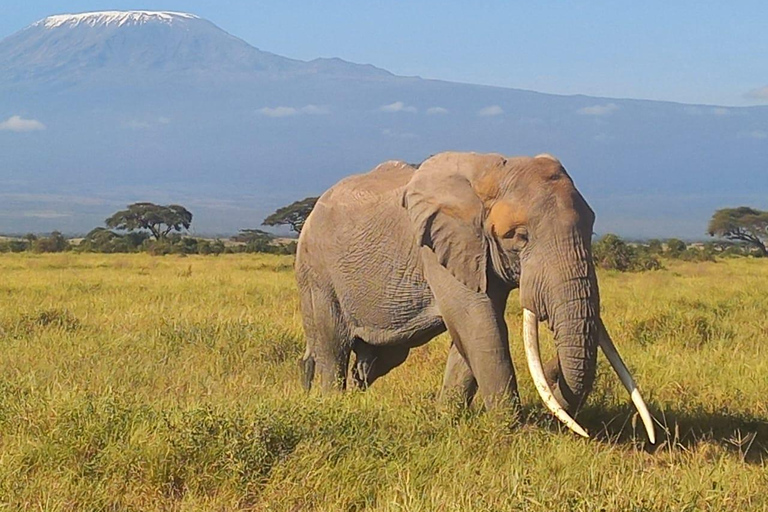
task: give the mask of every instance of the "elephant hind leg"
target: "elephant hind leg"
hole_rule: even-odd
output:
[[[308,346],[303,357],[299,364],[302,375],[302,386],[308,392],[311,388],[315,373],[315,359],[309,347]]]
[[[391,370],[400,365],[407,359],[410,351],[410,347],[406,345],[380,346],[371,345],[358,338],[353,342],[353,351],[355,352],[356,358],[352,373],[353,379],[357,387],[363,389],[367,389],[374,381],[390,372]]]
[[[302,310],[307,341],[306,350],[301,362],[302,378],[302,383],[305,389],[310,389],[315,376],[319,377],[321,390],[325,391],[345,389],[351,346],[351,341],[341,315],[338,303],[332,295],[313,293],[302,297]]]

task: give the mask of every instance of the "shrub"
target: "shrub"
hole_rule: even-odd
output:
[[[685,243],[681,240],[675,238],[671,238],[666,241],[666,248],[665,255],[666,255],[672,258],[678,258],[685,252],[687,247]]]
[[[612,270],[625,271],[635,271],[656,270],[662,268],[661,264],[657,257],[649,252],[647,248],[640,246],[634,247],[629,245],[616,235],[612,234],[608,234],[593,244],[592,251],[595,265],[601,268]]]
[[[63,252],[71,249],[71,247],[68,241],[59,231],[53,231],[50,236],[42,238],[37,238],[31,242],[31,248],[34,252],[43,253],[48,253]]]
[[[143,243],[150,237],[146,232],[131,232],[124,235],[118,234],[108,229],[99,227],[94,229],[86,235],[82,242],[78,246],[78,250],[84,252],[115,253],[123,253],[138,252]]]

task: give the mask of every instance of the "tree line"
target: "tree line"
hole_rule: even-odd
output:
[[[258,252],[288,254],[295,253],[296,242],[278,243],[274,235],[256,228],[241,229],[238,234],[225,241],[184,236],[182,232],[190,228],[194,214],[181,205],[159,205],[147,202],[137,202],[105,219],[105,227],[98,227],[89,232],[77,245],[73,244],[57,231],[44,238],[29,234],[20,239],[0,241],[0,252],[60,252],[71,250],[86,252],[120,253],[145,251],[155,255],[172,254],[216,254],[240,252]],[[644,243],[629,243],[612,234],[605,235],[593,244],[593,257],[596,265],[602,268],[624,271],[654,270],[662,267],[661,258],[678,259],[693,261],[712,261],[717,256],[768,256],[768,212],[742,206],[717,210],[709,221],[707,234],[726,240],[688,245],[680,239],[650,240]],[[319,197],[308,197],[280,208],[263,220],[263,226],[287,226],[298,235]]]
[[[173,254],[216,254],[242,252],[259,252],[283,254],[295,253],[296,241],[280,243],[273,234],[254,228],[241,229],[239,233],[226,241],[219,239],[212,240],[182,235],[191,226],[193,214],[181,204],[159,205],[148,202],[139,202],[127,206],[125,210],[118,211],[105,220],[105,227],[94,228],[75,245],[56,230],[44,238],[30,233],[19,239],[0,240],[0,252],[60,252],[69,251],[111,253],[146,252],[154,255]],[[298,234],[318,198],[308,197],[277,210],[261,223],[266,226],[289,226],[291,230]]]

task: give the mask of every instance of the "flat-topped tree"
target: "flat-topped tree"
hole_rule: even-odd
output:
[[[741,207],[720,209],[715,212],[709,223],[708,230],[709,235],[722,237],[732,240],[742,241],[756,248],[761,257],[768,255],[768,251],[765,244],[768,239],[768,211],[762,211],[750,207],[742,206]]]
[[[300,233],[303,226],[307,218],[316,204],[318,197],[309,197],[295,202],[287,206],[280,208],[270,215],[263,221],[262,225],[270,226],[285,225],[289,225],[293,232]]]
[[[119,211],[114,214],[105,221],[107,228],[130,231],[142,229],[148,230],[157,241],[164,238],[172,231],[179,231],[190,228],[193,214],[181,205],[170,205],[166,206],[145,202],[130,204],[127,209]]]

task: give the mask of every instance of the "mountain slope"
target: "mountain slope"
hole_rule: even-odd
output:
[[[396,158],[414,162],[447,149],[529,154],[548,152],[558,155],[598,214],[598,230],[641,236],[702,236],[713,208],[743,203],[768,208],[768,107],[727,108],[644,101],[565,96],[396,76],[377,68],[336,59],[293,60],[256,49],[205,20],[183,13],[130,11],[48,17],[0,42],[0,232],[61,229],[84,232],[132,200],[181,202],[194,211],[197,231],[222,233],[255,226],[276,207],[306,195],[316,195],[342,176],[370,169],[382,160]]]

